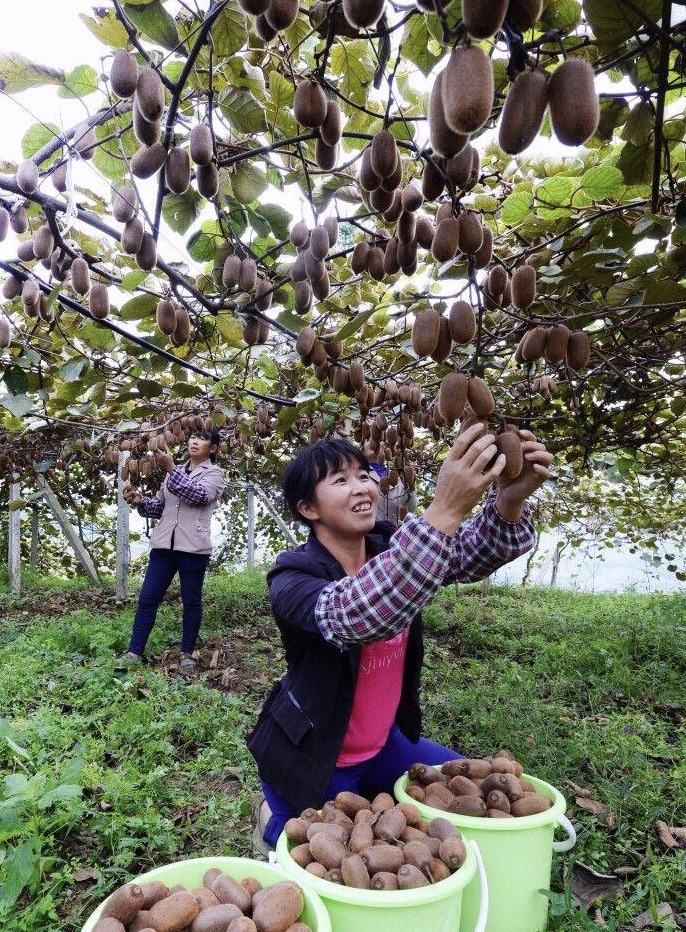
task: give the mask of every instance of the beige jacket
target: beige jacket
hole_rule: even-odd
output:
[[[157,497],[163,504],[163,512],[153,530],[150,540],[150,548],[171,548],[174,533],[173,549],[198,554],[211,554],[212,548],[210,528],[212,513],[224,488],[223,471],[208,459],[189,472],[189,477],[202,485],[207,492],[208,500],[206,504],[192,505],[168,489],[169,476],[166,477]]]

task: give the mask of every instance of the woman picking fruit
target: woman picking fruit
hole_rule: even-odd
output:
[[[526,500],[548,477],[552,456],[530,431],[520,431],[524,466],[515,480],[499,479],[506,460],[481,422],[460,433],[440,468],[433,500],[421,516],[409,515],[400,526],[376,520],[378,486],[370,476],[368,461],[358,449],[344,440],[322,440],[306,448],[287,468],[282,486],[289,509],[311,528],[308,542],[294,551],[281,553],[267,577],[272,607],[285,650],[287,672],[269,694],[247,744],[257,762],[266,802],[254,807],[256,855],[273,847],[286,821],[309,806],[318,807],[344,789],[369,797],[391,789],[396,778],[417,760],[436,765],[456,756],[454,751],[421,737],[419,682],[423,653],[421,610],[450,582],[475,582],[529,550],[535,536]],[[466,516],[491,484],[484,510],[466,521]]]

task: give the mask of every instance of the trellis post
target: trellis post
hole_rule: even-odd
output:
[[[115,597],[121,601],[128,597],[128,578],[130,563],[130,525],[129,521],[130,511],[128,504],[124,498],[123,491],[125,483],[121,476],[123,467],[128,457],[128,452],[120,451],[117,470],[117,509],[115,587]]]
[[[41,491],[57,520],[63,532],[88,576],[94,584],[101,585],[95,566],[88,552],[80,539],[77,531],[71,523],[66,513],[60,504],[54,492],[42,474],[36,474],[36,481]]]
[[[247,563],[248,567],[253,567],[255,562],[255,494],[252,485],[248,485],[247,490]]]
[[[12,594],[18,596],[21,591],[21,508],[12,506],[21,500],[20,492],[19,475],[13,474],[9,492],[9,507],[8,562],[9,583]]]
[[[36,503],[32,504],[31,523],[31,536],[30,559],[31,570],[33,574],[37,574],[38,562],[39,530],[39,518],[38,507]]]

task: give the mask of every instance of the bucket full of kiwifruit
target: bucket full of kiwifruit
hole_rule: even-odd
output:
[[[371,801],[348,791],[339,794],[320,810],[308,809],[287,823],[277,842],[276,858],[290,878],[318,895],[328,912],[333,932],[358,932],[362,929],[382,932],[456,932],[460,925],[463,891],[474,878],[480,907],[471,932],[484,932],[488,907],[486,879],[477,844],[463,840],[460,832],[444,818],[428,823],[413,804],[396,804],[391,795],[384,792]]]
[[[244,932],[247,928],[261,932],[283,932],[287,929],[295,929],[299,932],[331,932],[331,924],[326,909],[314,891],[295,882],[279,866],[245,858],[216,856],[192,859],[174,863],[151,870],[115,890],[92,914],[83,927],[82,932],[138,932],[152,929],[156,932],[178,932],[189,929],[193,932]]]
[[[494,758],[460,759],[448,761],[440,769],[419,763],[397,780],[394,791],[397,801],[415,804],[425,819],[444,818],[457,827],[465,838],[477,842],[483,859],[488,885],[490,902],[486,932],[544,932],[547,926],[549,900],[542,891],[550,888],[553,851],[563,852],[573,847],[576,837],[575,829],[565,815],[566,801],[560,792],[550,784],[525,774],[522,767],[509,752],[500,752]],[[479,891],[471,882],[464,893],[460,932],[472,932],[479,907]],[[559,826],[568,834],[564,840],[554,841],[554,831]]]

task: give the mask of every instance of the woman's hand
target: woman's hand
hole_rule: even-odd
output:
[[[538,441],[533,433],[527,430],[521,430],[517,432],[521,440],[524,464],[521,473],[515,479],[507,480],[499,477],[496,506],[500,514],[507,520],[514,522],[518,521],[521,517],[524,501],[546,481],[552,474],[549,469],[554,455],[548,452],[544,444]]]
[[[156,464],[170,474],[174,467],[174,461],[172,456],[168,449],[164,446],[157,449],[154,453]]]
[[[130,507],[137,507],[144,501],[144,496],[136,489],[132,485],[128,485],[123,488],[122,493],[125,500]]]
[[[505,465],[505,455],[497,455],[494,435],[486,432],[483,424],[476,423],[458,436],[440,468],[433,501],[423,514],[424,519],[443,532],[452,536],[463,521],[464,517],[480,499],[485,489],[498,478]]]

